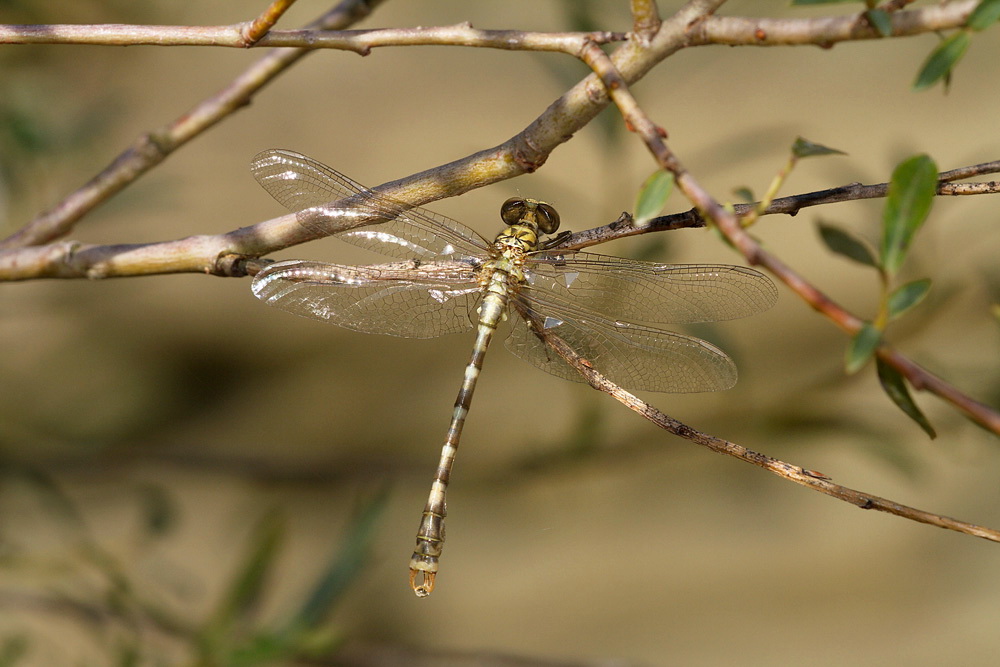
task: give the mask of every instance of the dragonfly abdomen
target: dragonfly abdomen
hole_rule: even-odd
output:
[[[421,520],[416,539],[416,547],[410,561],[410,586],[419,597],[425,597],[432,592],[444,541],[444,519],[447,513],[446,493],[458,445],[489,344],[500,322],[504,317],[507,305],[510,273],[498,267],[491,274],[480,309],[476,341],[463,377],[463,381],[455,402],[453,413],[432,486]]]

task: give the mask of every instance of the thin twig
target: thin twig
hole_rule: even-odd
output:
[[[563,238],[556,248],[580,249],[621,238],[654,232],[667,231],[685,228],[705,228],[705,220],[695,207],[683,212],[652,218],[641,226],[633,225],[630,218],[621,218],[606,225],[574,233]],[[866,185],[855,183],[828,189],[778,198],[773,200],[759,215],[785,214],[793,216],[804,208],[842,202],[881,198],[887,196],[889,183]],[[957,184],[949,181],[985,174],[1000,173],[1000,161],[993,161],[942,172],[938,175],[939,184],[937,190],[938,196],[967,196],[1000,193],[1000,181],[993,181]],[[733,212],[741,218],[757,210],[760,202],[733,204]]]
[[[259,16],[250,23],[244,26],[241,31],[246,45],[251,46],[257,43],[263,36],[267,34],[289,7],[294,4],[295,0],[274,0]]]
[[[158,46],[207,46],[241,48],[266,47],[349,50],[366,56],[375,47],[401,46],[442,45],[502,49],[564,52],[576,55],[585,40],[606,43],[626,40],[628,34],[620,32],[599,31],[587,33],[571,32],[549,33],[512,30],[482,30],[473,28],[468,22],[449,26],[414,27],[365,30],[272,30],[252,41],[246,24],[215,26],[128,25],[123,24],[69,25],[0,25],[0,44],[79,44],[113,46],[153,45]],[[255,27],[258,31],[267,28],[266,24]]]
[[[16,233],[0,242],[0,250],[40,244],[65,236],[85,214],[117,193],[162,161],[175,150],[235,111],[247,105],[257,91],[310,51],[284,49],[271,52],[251,66],[227,86],[166,125],[140,136],[96,176],[51,208],[41,213]],[[339,5],[319,18],[311,25],[328,28],[343,27],[361,19],[382,0],[343,0]]]
[[[309,51],[282,49],[268,55],[225,89],[168,125],[142,136],[97,176],[52,208],[39,215],[20,231],[0,243],[0,249],[40,244],[65,236],[83,215],[121,190],[181,145],[248,102],[262,86]],[[591,121],[609,103],[606,91],[595,75],[585,79],[564,94],[523,131],[500,145],[418,174],[394,185],[408,187],[403,199],[420,204],[447,196],[452,196],[537,169],[554,149]],[[641,78],[658,63],[680,49],[693,44],[690,32],[723,4],[723,0],[692,0],[665,21],[650,43],[627,42],[614,51],[611,59],[624,82],[632,82]],[[340,6],[323,17],[314,27],[339,27],[356,19],[380,1],[345,0]],[[290,236],[287,246],[301,239],[300,231],[286,227]]]
[[[669,416],[608,380],[596,370],[570,346],[550,330],[539,326],[534,329],[552,349],[584,376],[592,387],[610,395],[627,407],[668,432],[712,450],[764,468],[782,478],[852,504],[862,509],[870,509],[888,513],[915,521],[963,533],[1000,543],[1000,531],[962,521],[904,505],[896,502],[834,483],[828,476],[755,452],[735,443],[701,432]]]
[[[796,19],[785,19],[713,16],[692,25],[690,33],[690,46],[712,44],[754,46],[780,46],[813,44],[827,47],[842,42],[885,38],[860,13],[846,16]],[[962,27],[973,9],[979,4],[978,0],[961,0],[905,11],[891,12],[892,37],[911,36]]]
[[[280,49],[268,55],[224,90],[161,129],[143,136],[96,177],[51,209],[39,215],[20,231],[0,243],[0,250],[43,243],[66,235],[78,219],[160,162],[174,149],[246,103],[258,89],[309,51],[305,50]],[[590,122],[609,103],[603,87],[595,76],[589,76],[561,96],[525,129],[501,144],[390,184],[389,193],[417,205],[534,171],[544,163],[550,153]],[[721,0],[695,0],[664,23],[653,47],[638,51],[627,41],[615,51],[627,76],[634,80],[640,78],[661,60],[684,46],[684,26],[720,4]],[[261,223],[256,230],[268,239],[268,252],[304,241],[303,228],[294,225]],[[370,7],[379,0],[344,0],[341,12],[324,15],[324,20],[353,20],[356,16],[348,10]],[[283,243],[277,241],[272,232],[287,234]],[[121,275],[113,271],[102,275]]]
[[[630,5],[631,12],[633,19],[633,32],[641,40],[646,41],[657,33],[662,23],[658,7],[655,0],[631,0]]]

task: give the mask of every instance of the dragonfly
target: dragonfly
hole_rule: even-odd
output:
[[[446,495],[456,453],[487,349],[501,321],[509,320],[512,328],[504,343],[511,352],[542,370],[568,380],[585,382],[583,375],[545,344],[542,334],[556,334],[606,378],[628,389],[658,392],[696,392],[728,389],[737,382],[736,365],[721,349],[701,339],[663,329],[660,325],[731,320],[767,310],[777,299],[776,287],[765,275],[748,268],[718,264],[664,264],[554,248],[560,220],[557,211],[548,203],[526,198],[510,198],[499,207],[503,229],[491,242],[461,222],[370,190],[320,162],[291,151],[271,149],[252,159],[251,171],[261,187],[296,215],[297,222],[315,235],[330,235],[397,261],[365,266],[345,265],[306,260],[275,261],[259,272],[251,282],[254,295],[273,307],[356,331],[413,338],[426,338],[476,329],[476,336],[416,536],[416,546],[409,563],[410,586],[419,598],[433,592],[445,538]]]

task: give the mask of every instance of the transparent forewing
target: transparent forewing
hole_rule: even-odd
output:
[[[768,309],[777,299],[777,290],[769,278],[751,269],[727,265],[707,265],[659,264],[582,252],[556,253],[539,252],[531,255],[525,266],[529,281],[525,294],[532,299],[535,292],[548,293],[599,313],[613,321],[658,324],[720,321],[741,318]]]
[[[338,238],[358,246],[393,257],[433,259],[437,258],[456,259],[480,257],[486,255],[487,243],[479,234],[459,222],[419,207],[412,207],[375,192],[311,158],[291,151],[272,149],[258,154],[251,162],[251,171],[260,185],[280,203],[297,214],[298,222],[311,231],[324,235],[336,234]]]
[[[413,338],[426,338],[470,330],[481,290],[469,266],[461,262],[416,263],[408,262],[359,267],[298,260],[273,263],[256,275],[252,283],[253,294],[266,303],[295,314],[331,323],[357,331]]]
[[[733,386],[738,378],[735,364],[723,351],[705,341],[685,335],[622,322],[613,322],[587,310],[551,300],[529,302],[521,293],[511,299],[511,310],[517,315],[514,329],[505,342],[511,352],[544,371],[569,380],[584,381],[583,377],[544,343],[536,332],[536,327],[541,327],[559,336],[598,371],[625,389],[677,393],[724,390]]]

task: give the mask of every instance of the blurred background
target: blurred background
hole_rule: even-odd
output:
[[[354,333],[269,309],[252,297],[248,280],[179,275],[102,281],[37,281],[0,288],[0,658],[7,664],[242,664],[316,650],[315,664],[504,664],[497,655],[520,656],[529,664],[988,664],[998,651],[999,545],[839,503],[659,431],[606,396],[537,371],[496,346],[486,361],[450,489],[449,537],[435,594],[418,601],[407,586],[407,561],[473,336],[417,341]],[[284,214],[248,173],[250,157],[267,147],[301,151],[367,184],[383,183],[499,143],[523,129],[587,70],[564,55],[423,47],[313,53],[258,94],[251,104],[190,144],[77,225],[70,238],[89,243],[131,243],[219,233]],[[999,158],[995,69],[1000,53],[994,30],[977,35],[947,93],[909,89],[936,36],[815,48],[699,48],[677,53],[632,89],[691,172],[721,200],[741,186],[762,193],[799,135],[849,154],[801,162],[782,194],[887,180],[898,160],[926,151],[943,170]],[[833,477],[836,483],[993,528],[1000,526],[999,443],[932,397],[916,396],[940,434],[933,442],[883,396],[871,367],[849,378],[841,371],[846,338],[782,288],[778,306],[752,319],[690,330],[724,347],[741,367],[738,387],[719,394],[643,396],[655,406],[696,428]],[[205,48],[9,46],[0,51],[0,222],[6,235],[92,177],[140,134],[173,120],[229,82],[264,52]],[[985,403],[998,404],[998,329],[989,307],[998,300],[996,198],[939,198],[909,260],[904,277],[934,279],[929,301],[890,331],[890,339],[912,358]],[[517,193],[557,205],[565,228],[580,230],[609,222],[633,206],[638,187],[656,166],[611,109],[557,150],[539,172],[430,206],[491,236],[500,202]],[[797,217],[766,217],[754,231],[779,256],[862,318],[876,312],[877,276],[824,250],[815,229],[820,218],[876,239],[881,200],[807,209]],[[386,1],[360,28],[471,23],[480,28],[569,31],[588,13],[600,29],[629,30],[628,3]],[[0,2],[0,23],[225,24],[250,19],[266,2]],[[597,251],[664,261],[741,263],[711,232],[689,230],[621,242]],[[722,14],[808,17],[852,9],[788,9],[783,2],[733,1]],[[356,251],[326,239],[277,256],[352,262]],[[329,8],[325,2],[300,0],[278,27],[299,26]],[[690,208],[675,195],[667,212]]]

